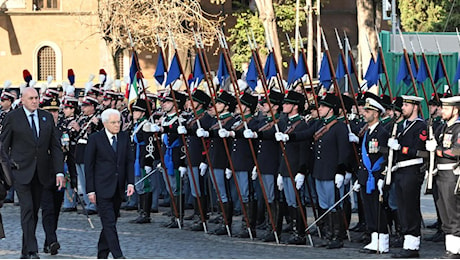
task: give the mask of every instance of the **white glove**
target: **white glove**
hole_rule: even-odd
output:
[[[388,147],[394,150],[400,150],[401,146],[398,141],[397,139],[393,138],[389,138],[387,143]]]
[[[435,151],[437,147],[437,143],[436,140],[432,139],[434,140],[427,140],[426,143],[425,147],[427,151],[431,152]]]
[[[232,173],[231,169],[226,168],[225,171],[226,178],[229,179],[232,177]]]
[[[178,169],[180,173],[180,177],[183,178],[185,175],[187,171],[187,168],[185,167],[181,167],[183,166],[179,167],[179,169]]]
[[[352,178],[352,174],[348,172],[346,172],[344,180],[344,185],[348,185],[346,184],[350,183],[350,182]]]
[[[289,135],[285,134],[281,132],[277,132],[276,134],[275,132],[275,137],[276,141],[280,142],[281,141],[285,142],[289,141]]]
[[[279,173],[277,179],[277,184],[279,191],[282,191],[284,187],[283,183],[283,179],[281,175]]]
[[[249,139],[253,138],[257,138],[257,136],[258,138],[257,133],[253,132],[251,129],[247,129],[243,131],[244,138]]]
[[[156,124],[150,124],[150,131],[148,132],[153,132],[155,133],[160,132],[161,128]]]
[[[297,173],[294,180],[295,180],[297,190],[299,190],[302,186],[304,184],[305,176],[304,174],[298,173]]]
[[[383,195],[383,188],[385,183],[383,179],[379,179],[377,183],[377,185],[380,195]]]
[[[203,163],[200,163],[199,167],[200,171],[200,175],[203,176],[206,174],[206,169],[207,171],[208,166],[207,164],[202,162]]]
[[[336,174],[335,177],[335,181],[336,187],[340,189],[343,185],[344,181],[344,176],[340,174]]]
[[[220,138],[226,138],[230,136],[230,132],[227,130],[223,128],[222,128],[220,129],[219,129],[218,133]]]
[[[197,137],[201,138],[202,137],[209,137],[209,132],[205,130],[202,128],[198,128],[196,132]]]
[[[348,135],[349,142],[352,143],[359,143],[359,139],[358,136],[357,136],[352,132],[351,131]]]
[[[187,134],[187,130],[186,130],[185,126],[178,126],[177,131],[178,134],[183,135]]]
[[[144,166],[144,169],[147,174],[151,172],[153,169],[152,167],[148,166]]]
[[[149,122],[147,122],[143,124],[142,129],[144,132],[150,132],[151,127],[151,123]]]
[[[352,187],[355,192],[359,192],[361,187],[359,183],[358,184],[358,180],[356,180],[353,186],[354,187]]]
[[[251,175],[252,180],[256,180],[258,175],[257,174],[257,168],[255,165],[252,171],[252,177]]]

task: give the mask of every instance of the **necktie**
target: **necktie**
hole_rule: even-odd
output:
[[[31,120],[31,126],[35,140],[38,140],[38,135],[36,125],[34,119],[35,114],[34,116],[34,114],[30,114]]]
[[[117,140],[116,136],[112,136],[112,149],[115,151],[113,152],[117,152]]]

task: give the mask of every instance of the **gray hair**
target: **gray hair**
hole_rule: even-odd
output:
[[[102,123],[106,123],[109,119],[110,116],[113,115],[117,115],[120,119],[120,113],[119,111],[115,109],[110,108],[105,110],[104,110],[101,115],[101,117]]]

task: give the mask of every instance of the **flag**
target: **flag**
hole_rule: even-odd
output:
[[[191,90],[192,89],[197,88],[200,83],[204,78],[205,74],[200,62],[199,54],[197,53],[195,57],[194,65],[193,70],[193,77],[188,82]]]
[[[307,72],[306,69],[306,65],[304,61],[303,56],[299,55],[297,67],[296,65],[294,75],[293,81],[295,81],[302,78]]]
[[[246,80],[249,87],[253,90],[256,88],[258,79],[258,73],[254,59],[252,56],[249,64],[248,69],[246,76]]]
[[[410,60],[412,75],[415,77],[418,73],[415,64],[415,60],[413,58],[409,58]],[[410,74],[408,70],[406,77],[403,80],[406,85],[409,86],[411,85],[412,79]]]
[[[178,61],[177,54],[175,54],[169,68],[167,75],[165,86],[167,86],[174,82],[176,80],[180,78],[181,72]]]
[[[292,84],[295,80],[296,63],[294,58],[292,56],[289,63],[288,74],[288,81],[287,79],[288,85]]]
[[[419,66],[419,69],[416,75],[416,79],[417,83],[423,83],[428,77],[428,69],[425,64],[425,62],[421,62]]]
[[[458,81],[460,78],[460,59],[457,66],[457,70],[454,78],[454,82]]]
[[[222,87],[226,78],[230,76],[228,71],[223,53],[221,53],[219,61],[218,71],[217,72],[217,76],[220,86],[221,87]]]
[[[374,85],[377,85],[378,83],[379,77],[378,68],[378,64],[374,61],[375,60],[371,57],[364,79],[366,79],[368,88],[369,88]]]
[[[402,57],[401,60],[397,77],[396,81],[398,85],[402,80],[403,80],[407,78],[408,75],[410,77],[409,71],[408,70],[407,63],[404,57]]]
[[[445,77],[447,75],[445,75],[442,67],[441,58],[439,58],[437,63],[434,77],[434,82],[436,83],[441,79]]]
[[[129,90],[127,94],[128,102],[129,106],[128,107],[138,99],[140,91],[140,87],[141,87],[138,83],[141,78],[142,74],[141,76],[140,70],[136,61],[136,55],[133,51],[132,58],[131,57],[130,75],[129,73],[130,79]]]
[[[319,73],[319,80],[328,91],[332,83],[332,77],[328,59],[326,53],[324,53],[322,58],[321,65]]]
[[[266,77],[266,80],[269,81],[272,77],[276,77],[277,73],[275,58],[273,52],[270,52],[266,60],[266,62],[264,68],[264,73]]]
[[[341,53],[340,55],[339,53],[338,57],[338,61],[336,71],[336,78],[339,79],[343,78],[346,74],[344,63]]]
[[[352,62],[351,57],[352,56],[348,55],[348,70],[350,74],[353,74],[354,72],[353,66]]]
[[[154,75],[154,77],[161,86],[164,83],[165,77],[166,68],[162,50],[161,50],[159,54],[156,69]]]

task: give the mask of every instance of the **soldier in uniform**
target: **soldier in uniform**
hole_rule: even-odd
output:
[[[445,244],[446,252],[443,258],[454,259],[460,259],[460,213],[458,209],[460,208],[460,177],[458,165],[460,157],[460,123],[459,119],[460,103],[460,96],[445,98],[441,98],[442,106],[442,119],[446,122],[442,127],[438,128],[435,134],[435,140],[429,140],[425,143],[427,151],[436,151],[437,174],[433,177],[438,187],[438,196],[436,203],[442,223],[442,228],[445,234]]]
[[[390,96],[383,94],[380,97],[380,102],[385,109],[385,113],[384,114],[380,120],[383,125],[387,130],[387,132],[391,133],[391,129],[393,125],[391,121],[394,115],[393,114],[393,110],[392,101],[390,97]]]
[[[98,103],[96,99],[89,96],[87,96],[83,99],[81,107],[82,111],[82,115],[76,120],[70,122],[69,126],[77,132],[78,132],[76,139],[77,144],[75,150],[75,158],[76,168],[78,176],[78,190],[79,194],[83,194],[83,199],[86,205],[86,211],[90,214],[96,214],[97,212],[96,206],[90,202],[86,192],[86,187],[84,161],[84,155],[87,142],[89,135],[98,131],[102,129],[102,125],[99,118],[100,112],[96,110]]]
[[[15,99],[15,97],[13,94],[6,90],[4,90],[1,95],[0,98],[0,104],[1,108],[0,113],[0,124],[1,124],[7,113],[11,111],[12,109],[12,105]],[[1,131],[1,127],[0,129]]]
[[[364,108],[364,118],[369,126],[361,140],[361,150],[362,164],[358,173],[358,182],[361,188],[361,195],[365,212],[365,218],[367,221],[367,229],[371,234],[371,242],[364,247],[360,252],[367,253],[387,253],[389,250],[389,237],[385,212],[382,203],[383,198],[384,176],[382,173],[386,165],[386,155],[382,152],[385,150],[388,139],[388,133],[383,123],[379,121],[381,115],[385,113],[385,109],[379,101],[372,98],[367,98]],[[355,191],[359,187],[355,186]]]
[[[392,255],[393,258],[412,258],[419,257],[419,252],[421,229],[420,192],[423,176],[420,169],[423,163],[420,152],[425,150],[425,142],[427,138],[426,124],[418,115],[420,103],[424,98],[413,96],[403,96],[402,114],[405,120],[397,132],[397,138],[388,138],[388,147],[395,151],[395,165],[391,171],[392,177],[395,187],[395,192],[397,205],[401,227],[401,232],[404,236],[403,248],[397,253]]]

